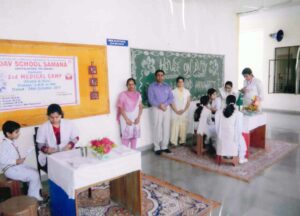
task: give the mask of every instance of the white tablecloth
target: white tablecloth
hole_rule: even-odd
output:
[[[265,125],[266,125],[267,118],[265,113],[258,113],[250,116],[244,114],[243,123],[243,132],[246,133],[250,133],[250,131],[260,126]],[[198,103],[198,100],[197,102],[193,101],[191,104],[189,111],[188,118],[188,125],[187,132],[193,134],[194,132],[194,120],[193,116],[196,109],[197,108],[196,103]]]
[[[118,146],[109,153],[105,159],[99,160],[89,151],[88,158],[81,157],[81,153],[79,149],[57,153],[48,156],[48,175],[49,179],[59,186],[68,194],[69,198],[74,199],[75,195],[75,190],[87,186],[94,184],[136,171],[141,170],[141,153],[123,146]]]
[[[266,125],[267,121],[267,118],[265,113],[258,113],[250,116],[244,114],[243,123],[243,132],[246,133],[250,133],[250,131],[254,129],[263,125]]]

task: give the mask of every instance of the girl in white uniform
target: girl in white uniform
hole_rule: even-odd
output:
[[[37,170],[31,167],[24,164],[25,158],[21,156],[19,151],[18,146],[14,141],[19,137],[20,133],[20,125],[16,122],[10,121],[6,121],[3,125],[2,129],[5,137],[3,141],[0,146],[0,168],[4,174],[7,178],[24,182],[29,182],[28,195],[35,198],[40,201],[44,199],[40,196],[41,184],[39,175]]]
[[[233,85],[231,81],[226,81],[225,85],[223,86],[225,87],[220,88],[219,91],[221,100],[222,108],[225,108],[226,106],[226,100],[227,96],[232,95],[236,96],[237,98],[238,94],[237,93],[233,91]]]
[[[217,92],[214,88],[210,88],[209,90],[208,88],[207,94],[209,97],[209,101],[208,108],[211,110],[212,114],[215,114],[216,111],[220,110],[222,105],[221,100],[221,98],[217,96]]]
[[[226,99],[227,106],[224,110],[220,110],[216,113],[215,118],[217,137],[217,155],[222,156],[239,156],[239,162],[242,163],[247,162],[247,159],[245,158],[246,150],[246,144],[244,139],[242,135],[243,119],[243,114],[235,108],[236,97],[233,95],[229,95]]]
[[[209,97],[207,96],[202,96],[200,99],[200,103],[198,106],[198,107],[195,112],[194,118],[195,122],[199,122],[197,128],[197,134],[199,134],[202,136],[206,135],[205,144],[208,144],[209,140],[209,139],[214,138],[216,134],[215,131],[215,126],[211,118],[212,114],[211,110],[207,108],[207,106],[209,102]]]
[[[243,102],[243,106],[247,106],[251,104],[257,105],[260,111],[261,100],[262,102],[263,98],[263,88],[262,83],[259,79],[255,78],[250,68],[245,68],[242,72],[242,74],[244,77],[245,78],[243,88],[241,91],[244,93]]]
[[[178,137],[179,139],[179,144],[183,144],[186,143],[187,126],[188,120],[188,112],[190,105],[190,103],[191,99],[189,90],[187,90],[184,86],[184,77],[179,76],[176,80],[177,86],[172,92],[174,97],[174,101],[172,105],[171,104],[172,109],[171,120],[171,136],[170,141],[173,145],[177,146],[178,144]]]
[[[48,106],[47,113],[49,121],[46,122],[38,128],[37,136],[36,141],[38,144],[40,150],[38,159],[41,166],[46,166],[46,155],[61,151],[72,150],[79,139],[79,133],[77,127],[69,120],[63,119],[63,112],[61,108],[58,104],[52,104]]]

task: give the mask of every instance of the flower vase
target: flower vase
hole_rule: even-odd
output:
[[[98,158],[96,159],[102,160],[104,155],[99,153],[97,153],[96,157]]]

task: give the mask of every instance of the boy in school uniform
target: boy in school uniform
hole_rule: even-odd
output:
[[[11,121],[6,121],[3,125],[2,130],[5,137],[2,142],[0,146],[0,168],[6,177],[14,180],[18,180],[24,182],[29,182],[28,195],[35,198],[39,201],[41,201],[44,199],[40,196],[41,184],[40,179],[37,170],[24,164],[25,158],[21,156],[17,145],[15,141],[20,136],[20,130],[21,126],[17,122]]]

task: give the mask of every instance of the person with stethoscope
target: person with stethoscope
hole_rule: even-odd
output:
[[[250,68],[244,68],[242,72],[242,74],[244,77],[245,78],[243,87],[241,90],[241,91],[244,95],[243,100],[243,106],[247,106],[252,104],[259,107],[259,111],[260,110],[261,102],[263,99],[263,88],[262,83],[259,79],[255,78]]]

